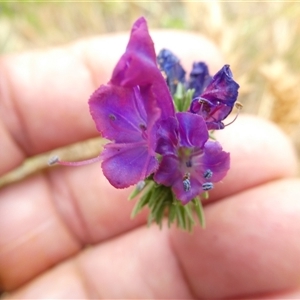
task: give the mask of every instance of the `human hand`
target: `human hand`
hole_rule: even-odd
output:
[[[174,298],[178,299],[197,298],[242,298],[257,297],[288,298],[300,296],[298,277],[300,262],[298,234],[300,230],[300,189],[299,180],[291,178],[296,174],[296,159],[290,144],[286,138],[275,126],[254,117],[240,116],[238,120],[223,131],[218,132],[218,139],[225,150],[231,152],[231,169],[227,177],[210,194],[210,199],[204,204],[207,229],[196,227],[193,234],[165,228],[161,232],[156,226],[146,227],[146,213],[142,213],[133,220],[128,219],[134,203],[126,201],[129,190],[117,190],[110,186],[102,174],[99,164],[75,168],[54,168],[3,188],[0,193],[0,285],[3,291],[8,291],[4,298],[30,299],[37,298]],[[115,35],[79,42],[73,45],[44,52],[36,52],[4,58],[0,62],[0,95],[1,175],[20,164],[26,157],[98,135],[93,121],[88,112],[87,100],[96,87],[108,80],[115,64],[125,48],[129,35]],[[218,52],[211,44],[201,37],[177,32],[151,32],[157,50],[165,46],[171,49],[181,58],[187,70],[193,60],[205,60],[213,73],[224,64]]]

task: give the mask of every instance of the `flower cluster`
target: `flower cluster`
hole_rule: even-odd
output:
[[[103,172],[111,184],[117,188],[125,188],[144,180],[152,174],[155,182],[172,188],[177,198],[185,204],[204,191],[211,188],[213,183],[221,180],[226,174],[229,168],[229,154],[223,151],[219,142],[209,141],[208,129],[219,129],[224,128],[223,120],[231,111],[237,96],[238,85],[233,79],[228,65],[224,66],[212,79],[209,75],[207,66],[203,63],[194,63],[189,81],[185,83],[185,73],[178,60],[169,50],[163,49],[156,58],[154,46],[148,31],[146,22],[144,18],[140,18],[133,26],[129,42],[126,51],[120,59],[113,72],[111,80],[106,85],[102,85],[91,97],[89,102],[91,114],[101,135],[112,142],[107,144],[101,156]],[[188,111],[176,113],[172,97],[175,93],[178,83],[186,84],[187,88],[193,88],[195,96],[192,101]]]
[[[151,209],[150,221],[154,220],[160,224],[164,214],[169,213],[169,224],[176,220],[185,228],[190,215],[189,204],[194,203],[200,219],[202,218],[200,209],[199,195],[213,188],[214,183],[223,179],[230,167],[230,156],[217,141],[210,139],[209,130],[224,129],[223,121],[231,111],[237,98],[239,85],[233,80],[230,69],[227,64],[213,77],[209,76],[207,64],[200,62],[194,63],[188,79],[179,59],[168,50],[163,48],[156,57],[153,42],[148,32],[147,24],[145,18],[140,18],[134,23],[126,50],[115,67],[109,82],[101,86],[94,92],[89,101],[90,112],[102,137],[109,140],[99,158],[102,162],[103,174],[115,188],[124,188],[137,184],[135,195],[143,189],[144,194],[137,206],[134,214],[147,204]]]

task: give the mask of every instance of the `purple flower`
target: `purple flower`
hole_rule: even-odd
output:
[[[179,58],[175,55],[168,49],[162,49],[157,56],[157,61],[161,71],[162,71],[166,78],[165,78],[170,91],[173,96],[175,94],[178,83],[182,83],[186,89],[195,89],[194,94],[197,95],[201,94],[203,90],[208,84],[210,82],[211,78],[208,71],[208,66],[203,62],[193,62],[192,70],[189,75],[189,80],[187,81],[185,77],[186,73],[182,66],[181,66]]]
[[[190,108],[191,112],[202,116],[206,122],[207,126],[209,130],[214,129],[223,129],[225,126],[222,121],[229,115],[237,99],[238,93],[239,85],[233,80],[229,65],[225,65],[212,79],[202,94],[195,98],[192,102]]]
[[[194,63],[188,80],[185,79],[185,72],[178,59],[171,51],[163,49],[156,58],[153,42],[148,32],[147,24],[145,18],[140,18],[134,23],[126,50],[118,62],[108,83],[100,86],[91,96],[89,102],[90,113],[101,136],[109,140],[101,154],[94,158],[76,162],[62,161],[56,156],[49,160],[49,164],[57,164],[69,166],[81,166],[101,160],[101,165],[104,175],[115,188],[124,188],[137,184],[136,188],[129,198],[142,195],[132,211],[133,217],[147,205],[150,211],[148,219],[149,224],[154,221],[161,227],[166,215],[169,227],[174,221],[181,228],[190,230],[195,223],[191,212],[194,211],[201,225],[205,226],[200,195],[214,187],[214,183],[223,179],[229,169],[230,163],[230,154],[224,151],[218,142],[209,140],[209,129],[219,129],[224,128],[223,120],[230,112],[237,97],[238,84],[234,82],[228,65],[224,66],[211,80],[206,63],[200,62]],[[178,199],[183,204],[178,206]],[[193,99],[193,93],[198,96]],[[175,107],[180,112],[175,113]]]
[[[229,169],[230,159],[229,153],[224,152],[218,142],[207,141],[209,137],[207,128],[204,120],[201,116],[187,112],[176,113],[176,116],[160,122],[160,126],[157,133],[158,138],[156,151],[163,156],[158,169],[154,175],[154,180],[158,183],[166,186],[170,186],[177,198],[185,204],[197,196],[202,192],[212,188],[214,182],[220,181],[226,174]]]
[[[147,24],[145,18],[140,18],[133,25],[129,42],[125,52],[120,59],[113,72],[111,80],[94,92],[89,101],[90,112],[101,135],[113,142],[106,145],[104,150],[101,154],[103,173],[114,187],[124,188],[134,184],[144,179],[155,171],[158,167],[158,162],[155,156],[155,151],[157,143],[156,138],[157,123],[175,114],[174,107],[171,96],[165,81],[156,63],[156,56],[153,43],[148,31]]]
[[[157,61],[161,71],[163,72],[166,77],[166,81],[170,91],[173,96],[175,94],[178,83],[180,83],[184,84],[185,82],[185,71],[181,65],[179,60],[170,50],[166,49],[162,49],[159,53],[157,57]]]
[[[207,86],[211,80],[212,79],[210,75],[209,76],[208,66],[203,62],[194,62],[192,68],[192,72],[191,70],[190,75],[188,83],[188,88],[190,89],[194,89],[194,95],[200,95]]]

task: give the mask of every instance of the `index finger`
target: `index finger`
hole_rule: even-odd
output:
[[[56,48],[43,52],[38,51],[5,57],[0,60],[0,95],[1,99],[0,120],[0,131],[2,138],[2,144],[0,154],[1,167],[0,174],[18,166],[26,156],[30,156],[98,135],[91,117],[90,117],[87,102],[94,89],[102,83],[106,83],[109,79],[114,66],[125,49],[129,34],[121,34],[113,36],[104,36],[75,43],[64,48]],[[207,40],[198,35],[188,34],[183,32],[167,31],[151,33],[157,50],[163,47],[171,48],[180,57],[186,57],[185,66],[190,66],[193,60],[203,60],[210,64],[212,72],[216,71],[222,64],[220,55],[214,46]],[[193,48],[186,47],[186,42],[193,40]]]

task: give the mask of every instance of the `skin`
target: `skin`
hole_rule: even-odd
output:
[[[299,280],[300,254],[300,183],[296,176],[296,158],[290,142],[276,126],[255,117],[242,115],[238,120],[223,131],[217,133],[217,137],[225,150],[231,153],[231,169],[223,183],[218,183],[205,203],[206,229],[195,228],[192,235],[174,228],[159,230],[155,224],[147,229],[146,222],[147,212],[143,212],[133,220],[129,218],[134,202],[126,200],[130,190],[117,190],[110,186],[102,174],[99,163],[78,168],[64,167],[53,168],[6,187],[0,191],[0,284],[4,299],[75,298],[186,299],[229,298],[276,299],[300,297]],[[88,110],[87,100],[92,92],[102,83],[107,82],[115,64],[125,48],[129,34],[121,34],[81,41],[59,48],[4,57],[0,61],[0,133],[1,137],[0,168],[1,175],[18,166],[27,157],[65,145],[98,135]],[[217,49],[203,37],[181,32],[151,32],[157,51],[163,46],[173,50],[181,58],[187,70],[193,60],[204,60],[208,62],[212,74],[222,67],[223,61]]]

